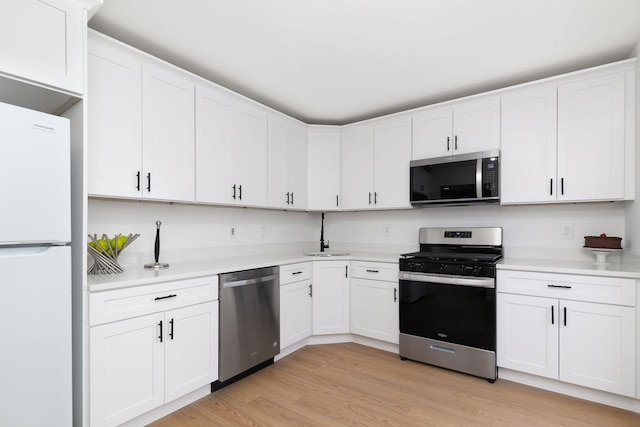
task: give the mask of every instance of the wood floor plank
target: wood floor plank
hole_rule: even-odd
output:
[[[640,414],[598,404],[499,379],[493,384],[475,377],[411,361],[403,361],[395,354],[352,343],[308,346],[280,360],[273,365],[197,401],[153,423],[152,427],[263,426],[473,426],[577,426],[640,426]]]

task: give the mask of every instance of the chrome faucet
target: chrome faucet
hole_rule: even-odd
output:
[[[329,248],[329,242],[327,239],[327,243],[325,246],[324,239],[324,213],[322,213],[321,216],[321,225],[320,244],[320,252],[324,252],[324,250]]]

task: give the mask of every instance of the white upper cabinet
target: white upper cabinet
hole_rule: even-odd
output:
[[[194,104],[195,82],[179,71],[153,64],[144,64],[142,86],[143,166],[143,198],[182,201],[190,202],[195,200],[195,177]]]
[[[558,173],[559,183],[558,200],[566,201],[623,199],[624,195],[625,159],[625,73],[617,73],[582,80],[558,86]]]
[[[19,1],[3,2],[3,11],[0,15],[0,73],[76,94],[84,94],[84,33],[86,25],[86,13],[77,3],[64,0],[21,0]]]
[[[500,122],[500,101],[498,97],[487,97],[469,101],[462,101],[449,106],[428,108],[413,115],[413,132],[412,159],[416,160],[488,150],[498,149],[500,144],[499,126]]]
[[[556,85],[522,89],[502,98],[501,190],[501,203],[522,203],[547,202],[556,200],[556,141],[557,100]]]
[[[567,202],[610,200],[620,200],[632,198],[633,179],[628,171],[633,169],[633,139],[629,124],[633,121],[629,97],[633,97],[626,82],[633,71],[604,69],[566,77],[561,81],[515,89],[502,97],[501,199],[502,204],[521,203]]]
[[[98,196],[132,198],[189,202],[194,200],[194,84],[187,74],[173,68],[148,60],[136,51],[96,33],[90,33],[88,55],[88,174],[88,194]]]
[[[88,87],[87,91],[88,113],[88,191],[90,195],[138,198],[142,196],[142,127],[142,70],[141,57],[134,52],[90,32],[88,51]]]
[[[333,211],[340,209],[340,191],[341,179],[340,175],[341,151],[341,136],[339,127],[312,126],[308,134],[308,210]]]
[[[268,206],[277,208],[294,209],[305,209],[307,204],[307,136],[306,127],[293,120],[271,114],[269,118],[268,145]]]
[[[342,209],[348,209],[400,208],[410,207],[409,198],[409,166],[411,147],[411,117],[403,117],[378,121],[372,124],[349,127],[342,133]]]

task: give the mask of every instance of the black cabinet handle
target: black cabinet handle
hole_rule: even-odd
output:
[[[569,285],[560,285],[548,284],[548,287],[551,288],[571,289],[572,287]]]
[[[372,195],[370,191],[368,194],[368,203],[370,206],[372,201],[371,198]]]
[[[565,307],[563,308],[564,312],[564,326],[567,326],[567,308]]]
[[[550,181],[550,195],[553,195],[553,178],[551,178]]]
[[[564,178],[561,178],[561,195],[564,195]]]
[[[286,194],[286,204],[289,205],[290,203],[290,194],[288,191]]]
[[[457,150],[458,148],[458,143],[457,145],[458,140],[458,136],[456,135],[455,134],[454,143],[454,149]]]
[[[242,185],[240,185],[238,186],[239,192],[239,200],[242,200]]]
[[[336,195],[336,205],[338,208],[339,204],[339,195]]]
[[[232,196],[235,201],[236,197],[236,187],[235,183],[232,187],[233,191],[233,196]]]
[[[310,284],[309,287],[309,296],[312,297],[312,284]]]
[[[297,272],[292,272],[292,275],[295,275],[302,274],[302,271],[295,271]]]
[[[345,278],[348,278],[348,266],[349,265],[345,266]]]
[[[147,191],[150,192],[151,190],[151,175],[149,172],[147,175]]]
[[[140,191],[140,183],[141,173],[139,170],[136,174],[136,182],[137,180],[136,189],[138,191]]]
[[[366,272],[371,273],[379,273],[379,270],[367,269],[366,268]]]
[[[169,323],[170,323],[170,329],[169,336],[172,341],[174,338],[174,319],[172,318]]]
[[[397,300],[397,288],[394,288],[394,302],[398,301]]]
[[[552,304],[551,309],[552,309],[551,314],[552,325],[555,324],[554,315],[554,307]]]
[[[447,137],[447,151],[451,150],[450,149],[450,137]]]
[[[160,332],[158,338],[159,338],[161,343],[163,342],[163,321],[160,321],[159,324],[159,328]]]
[[[377,204],[377,192],[374,192],[374,205]]]
[[[177,294],[172,294],[168,295],[160,297],[156,297],[155,299],[156,301],[171,298],[173,298],[177,296]]]

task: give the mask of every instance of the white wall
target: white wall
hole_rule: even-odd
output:
[[[630,57],[637,57],[636,64],[635,97],[636,129],[635,135],[636,139],[636,200],[630,205],[626,215],[626,225],[628,240],[630,244],[628,248],[636,255],[640,255],[640,173],[637,172],[640,165],[640,39]]]

